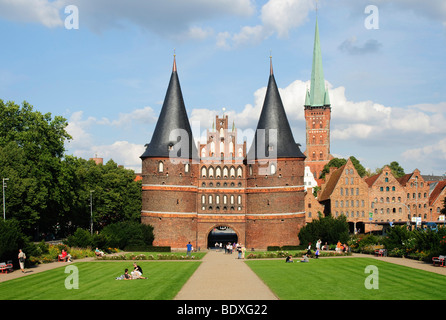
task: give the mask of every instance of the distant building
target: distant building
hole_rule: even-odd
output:
[[[306,129],[306,151],[304,152],[306,156],[305,165],[309,167],[315,178],[318,179],[320,176],[324,167],[333,157],[330,153],[330,135],[331,105],[328,90],[326,87],[325,82],[322,64],[322,59],[319,35],[318,23],[316,19],[312,69],[310,89],[306,93],[306,97],[304,107],[305,111]]]

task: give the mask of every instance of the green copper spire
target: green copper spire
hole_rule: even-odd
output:
[[[313,58],[312,70],[311,79],[311,85],[309,95],[309,99],[306,99],[305,105],[314,107],[327,105],[327,101],[329,103],[328,91],[326,91],[323,70],[319,34],[317,16],[316,18],[316,22],[314,43]]]

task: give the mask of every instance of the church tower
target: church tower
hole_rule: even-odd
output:
[[[195,246],[196,233],[197,193],[198,161],[198,152],[193,137],[183,98],[177,71],[175,56],[172,73],[161,111],[150,143],[146,145],[146,149],[141,157],[142,161],[142,202],[141,223],[153,225],[155,239],[153,244],[157,246],[163,246],[182,247],[190,241]]]
[[[316,22],[314,44],[312,69],[310,90],[307,90],[304,107],[305,111],[306,129],[306,149],[305,153],[306,157],[305,166],[308,166],[316,179],[318,179],[325,165],[333,158],[330,153],[330,129],[331,107],[328,90],[325,85],[322,63],[321,49],[319,35],[318,22],[316,17]]]

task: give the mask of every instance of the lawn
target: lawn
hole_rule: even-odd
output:
[[[2,300],[126,300],[172,300],[184,284],[201,263],[197,261],[137,261],[143,270],[144,274],[149,279],[127,280],[115,280],[128,268],[130,272],[133,268],[131,261],[96,261],[73,263],[66,266],[76,266],[78,273],[78,289],[66,289],[65,284],[67,277],[69,285],[75,282],[70,280],[76,274],[71,272],[65,272],[66,267],[62,267],[55,269],[0,283],[0,295]]]
[[[323,259],[312,259],[307,263],[285,263],[283,259],[279,260],[251,260],[245,261],[248,265],[271,289],[281,300],[344,300],[427,300],[446,299],[446,276],[389,263],[371,258],[325,258]],[[372,275],[377,275],[365,271],[368,265],[377,266],[378,275],[378,289],[366,289],[365,282],[370,283],[367,278]]]

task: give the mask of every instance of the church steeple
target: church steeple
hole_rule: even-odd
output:
[[[309,94],[307,90],[308,99],[306,99],[305,106],[317,107],[330,105],[330,99],[329,101],[328,91],[325,86],[325,82],[322,63],[322,59],[320,43],[319,34],[318,23],[317,16],[316,18],[315,34],[314,41],[313,58],[311,80],[311,84]]]
[[[305,158],[298,145],[295,141],[290,127],[273,73],[272,60],[270,63],[270,74],[264,102],[254,138],[248,154],[248,160],[254,160],[261,159],[265,156],[268,157],[271,152],[277,153],[277,158]],[[277,133],[277,139],[274,139],[273,132]],[[272,129],[275,131],[270,131]]]
[[[306,129],[306,146],[305,155],[307,156],[305,165],[309,167],[315,178],[319,177],[325,165],[333,158],[330,152],[330,134],[331,106],[328,89],[326,88],[322,64],[322,59],[317,16],[316,14],[316,20],[312,68],[310,90],[307,89],[306,94],[304,107],[305,111]]]
[[[141,158],[158,157],[168,158],[170,156],[186,159],[196,159],[198,154],[186,110],[178,76],[175,55],[174,56],[173,67],[171,77],[160,114],[150,143],[146,145],[146,149]]]

